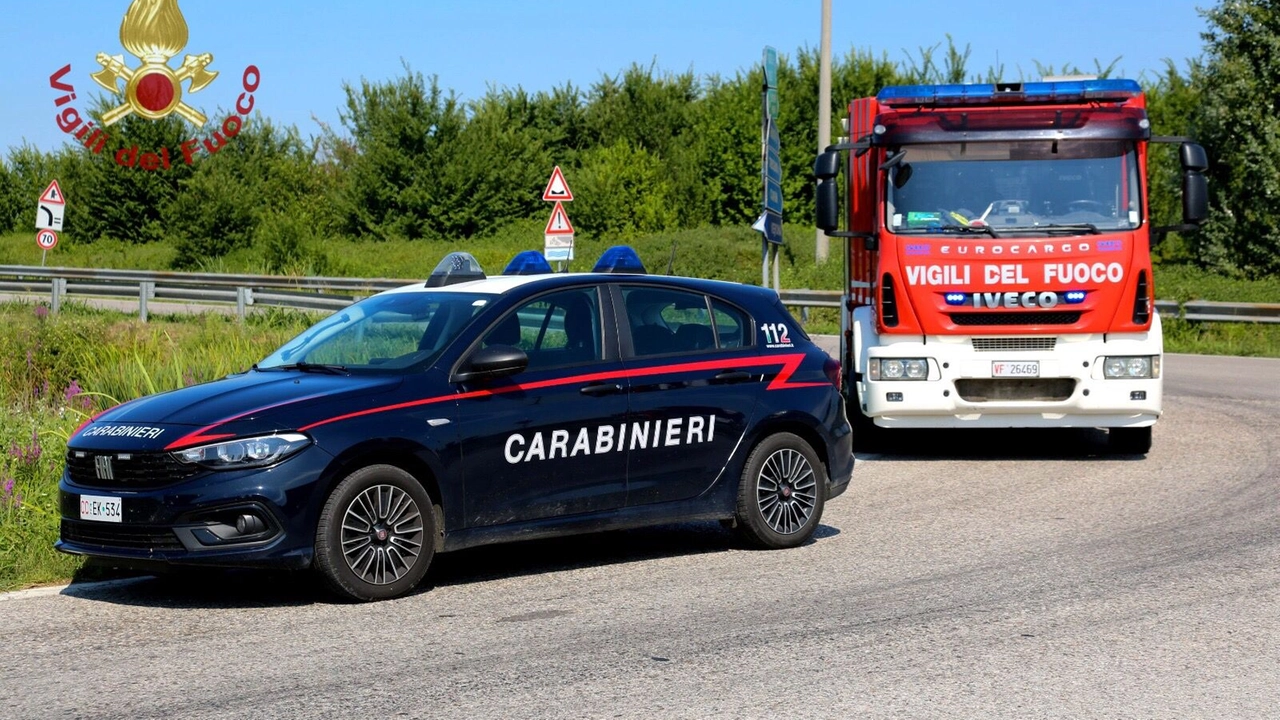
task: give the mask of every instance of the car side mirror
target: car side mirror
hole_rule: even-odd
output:
[[[490,379],[510,376],[525,371],[530,360],[524,351],[516,347],[505,345],[494,345],[476,350],[462,365],[452,379],[453,382],[462,382],[479,379]]]

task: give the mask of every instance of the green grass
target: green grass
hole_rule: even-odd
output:
[[[310,324],[312,316],[298,312],[273,312],[256,315],[243,325],[217,314],[192,317],[155,318],[145,325],[116,312],[94,310],[72,303],[56,317],[25,303],[2,303],[0,311],[0,407],[0,582],[0,591],[67,579],[80,567],[80,560],[53,551],[58,532],[57,484],[69,435],[93,412],[145,394],[178,388],[243,370]]]

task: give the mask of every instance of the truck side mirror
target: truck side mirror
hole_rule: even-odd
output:
[[[839,184],[837,180],[839,169],[840,155],[838,151],[828,151],[819,155],[814,164],[814,175],[817,180],[816,191],[816,204],[815,225],[825,232],[833,232],[839,229]]]
[[[1208,218],[1208,199],[1207,180],[1203,172],[1208,169],[1207,155],[1202,146],[1194,143],[1183,143],[1180,148],[1180,159],[1183,170],[1182,189],[1183,211],[1183,223],[1190,225],[1200,225]]]

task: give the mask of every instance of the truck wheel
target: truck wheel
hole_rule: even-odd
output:
[[[825,469],[814,450],[802,438],[790,433],[777,433],[766,438],[755,447],[749,456],[740,481],[736,516],[738,533],[751,545],[762,548],[787,548],[799,546],[810,538],[819,524],[825,501],[827,482]]]
[[[1152,426],[1144,427],[1122,427],[1110,428],[1108,435],[1109,448],[1113,453],[1129,455],[1147,455],[1152,445]]]
[[[332,491],[321,512],[316,533],[314,564],[332,591],[347,599],[361,601],[388,599],[405,593],[415,587],[425,574],[434,555],[435,521],[432,503],[423,486],[411,475],[400,468],[388,465],[373,465],[353,472]]]
[[[863,413],[857,380],[849,382],[847,411],[853,430],[853,446],[855,450],[866,452],[875,452],[883,444],[885,429],[876,425],[872,419]]]

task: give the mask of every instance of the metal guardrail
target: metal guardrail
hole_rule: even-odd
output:
[[[1280,323],[1280,303],[1236,303],[1205,301],[1189,301],[1182,304],[1169,300],[1156,300],[1156,308],[1162,315],[1194,322],[1235,322]],[[824,307],[840,308],[841,304],[841,293],[837,291],[799,290],[783,290],[778,294],[785,305],[803,308]]]
[[[367,295],[421,281],[409,279],[326,277],[297,277],[233,274],[162,272],[81,268],[13,266],[0,265],[0,292],[45,294],[50,296],[52,311],[58,311],[64,299],[70,296],[119,298],[137,298],[140,319],[147,320],[150,300],[161,300],[234,304],[238,316],[243,317],[251,306],[274,306],[298,309],[337,310]]]
[[[418,279],[324,277],[293,277],[243,274],[191,273],[0,265],[0,292],[49,295],[52,310],[57,311],[67,296],[138,298],[140,319],[147,320],[149,302],[153,300],[172,300],[202,303],[234,304],[240,318],[254,305],[316,310],[338,310],[365,296],[422,281]],[[1161,314],[1191,321],[1280,323],[1280,303],[1233,303],[1202,301],[1189,301],[1181,305],[1173,301],[1159,300],[1155,305]],[[778,293],[784,304],[805,309],[842,307],[841,293],[837,291],[794,289]]]

